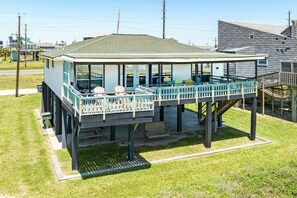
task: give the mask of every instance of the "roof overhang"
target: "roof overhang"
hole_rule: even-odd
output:
[[[255,61],[263,59],[265,59],[267,55],[236,55],[230,56],[229,53],[227,57],[220,56],[219,52],[217,57],[213,56],[214,57],[186,57],[188,58],[180,57],[174,58],[170,57],[154,58],[122,58],[118,57],[112,58],[79,58],[67,56],[66,55],[54,58],[54,60],[61,60],[73,63],[73,62],[86,63],[119,63],[117,64],[126,63],[199,63],[204,62],[202,63],[231,62],[244,62]]]

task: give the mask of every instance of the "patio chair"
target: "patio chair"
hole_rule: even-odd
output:
[[[170,80],[172,79],[168,76],[167,75],[164,79],[164,84],[168,85],[172,85],[174,83]]]
[[[183,81],[181,78],[177,77],[175,78],[174,79],[174,84],[177,85],[182,85]]]
[[[115,95],[119,96],[124,95],[126,95],[126,92],[124,87],[120,85],[119,85],[115,87]]]
[[[95,97],[99,97],[106,96],[105,91],[105,89],[103,87],[99,86],[98,86],[94,88],[94,95]]]
[[[193,83],[192,79],[188,79],[185,81],[185,85],[189,86],[192,85],[193,85]]]

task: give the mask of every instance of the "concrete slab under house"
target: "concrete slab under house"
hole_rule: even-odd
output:
[[[243,55],[212,52],[195,47],[179,43],[171,39],[163,39],[147,35],[133,34],[110,34],[112,35],[101,36],[66,46],[40,55],[45,59],[43,88],[42,93],[42,112],[52,112],[52,124],[57,135],[61,135],[62,147],[67,148],[67,141],[71,144],[72,170],[78,170],[78,147],[80,143],[80,138],[88,136],[90,131],[95,132],[89,135],[97,138],[102,135],[101,131],[108,132],[108,141],[113,142],[123,136],[123,131],[118,131],[117,127],[126,127],[125,137],[128,144],[128,161],[134,161],[135,132],[139,126],[145,128],[145,123],[154,123],[160,127],[162,134],[154,134],[150,137],[161,138],[166,135],[166,122],[165,112],[168,108],[176,110],[170,115],[170,120],[175,120],[175,132],[182,134],[187,128],[184,120],[186,115],[184,105],[189,104],[197,104],[198,113],[195,119],[186,121],[204,130],[204,144],[206,148],[211,148],[212,134],[218,126],[222,126],[222,115],[241,98],[248,98],[252,101],[251,118],[250,124],[251,128],[249,137],[252,141],[256,138],[257,78],[257,61],[266,58],[261,55]],[[228,64],[236,62],[248,62],[253,63],[254,77],[246,79],[231,78]],[[155,127],[147,127],[149,131]],[[226,66],[227,71],[223,73]]]

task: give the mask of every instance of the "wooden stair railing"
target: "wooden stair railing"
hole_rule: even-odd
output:
[[[223,114],[239,101],[242,99],[236,99],[234,100],[229,100],[225,101],[218,107],[216,107],[216,109],[212,111],[212,122],[214,122],[216,118],[222,115]],[[200,124],[204,124],[206,121],[206,114],[205,116],[206,110],[204,110],[202,116],[202,118],[200,120]],[[211,105],[213,106],[216,104],[214,103]],[[215,119],[215,115],[216,113],[216,117]],[[206,104],[207,103],[203,104],[206,105]]]

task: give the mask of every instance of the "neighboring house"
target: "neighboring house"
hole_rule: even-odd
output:
[[[68,44],[66,42],[62,40],[61,42],[56,41],[55,46],[57,48],[66,46]]]
[[[278,25],[260,24],[237,22],[232,22],[218,21],[218,51],[222,52],[240,54],[262,54],[266,56],[266,60],[259,60],[258,65],[258,75],[261,75],[280,71],[282,61],[288,61],[297,58],[297,21],[293,20],[293,25],[289,27]],[[254,72],[252,68],[253,63],[241,63],[237,64],[231,64],[230,68],[232,71],[231,75],[242,76],[252,76]]]
[[[83,37],[83,40],[86,40],[98,37],[98,36],[102,36],[107,35],[101,31],[95,31],[97,32],[88,33],[87,36]]]
[[[284,95],[289,95],[287,102],[290,102],[290,110],[292,114],[292,121],[297,122],[297,64],[296,60],[297,56],[297,20],[293,20],[290,27],[278,25],[259,24],[238,22],[230,22],[218,21],[218,51],[234,54],[263,54],[267,58],[263,60],[258,60],[258,76],[262,76],[258,79],[262,87],[260,91],[263,93],[262,104],[265,103],[265,98],[269,99],[272,105],[272,113],[274,110],[274,101],[280,101],[281,116],[283,113],[283,109]],[[234,63],[229,65],[230,74],[236,76],[252,77],[254,73],[254,63],[244,62],[246,63]],[[262,111],[264,112],[265,107],[263,104]],[[227,68],[225,68],[226,73]]]
[[[155,115],[155,110],[159,108],[159,120],[164,122],[164,106],[176,106],[177,132],[182,132],[182,112],[185,104],[198,103],[198,117],[205,126],[205,144],[207,148],[211,147],[211,141],[212,127],[214,120],[218,119],[218,125],[222,124],[221,115],[241,98],[251,98],[252,104],[251,134],[250,138],[255,140],[256,126],[256,98],[257,82],[251,79],[245,82],[230,81],[229,74],[220,77],[223,66],[232,62],[256,61],[265,57],[254,55],[242,55],[218,53],[179,43],[171,39],[163,39],[146,35],[120,34],[112,34],[87,40],[73,44],[48,52],[42,53],[41,56],[45,59],[42,101],[42,111],[53,113],[53,126],[57,134],[62,134],[62,147],[66,147],[67,133],[71,133],[72,157],[72,168],[77,170],[77,150],[79,136],[86,130],[99,130],[106,127],[110,127],[110,141],[115,140],[115,134],[124,132],[115,130],[118,125],[129,125],[128,140],[128,160],[132,161],[134,157],[134,132],[139,124],[152,122]],[[202,102],[206,103],[206,116],[202,118]],[[196,117],[194,122],[199,122]],[[99,94],[96,90],[101,90]]]
[[[44,52],[54,50],[56,48],[55,45],[51,44],[52,43],[44,42],[46,43],[41,43],[37,45],[37,49],[38,49]]]
[[[3,48],[3,42],[4,41],[0,40],[0,48]]]
[[[35,61],[39,59],[38,57],[39,51],[37,48],[37,44],[31,41],[30,38],[27,38],[27,43],[24,37],[20,37],[20,46],[21,46],[20,50],[21,56],[24,56],[26,52],[27,54],[27,60],[31,60]],[[11,57],[12,61],[17,61],[18,47],[18,38],[16,33],[12,33],[9,37],[9,48],[11,52]]]

